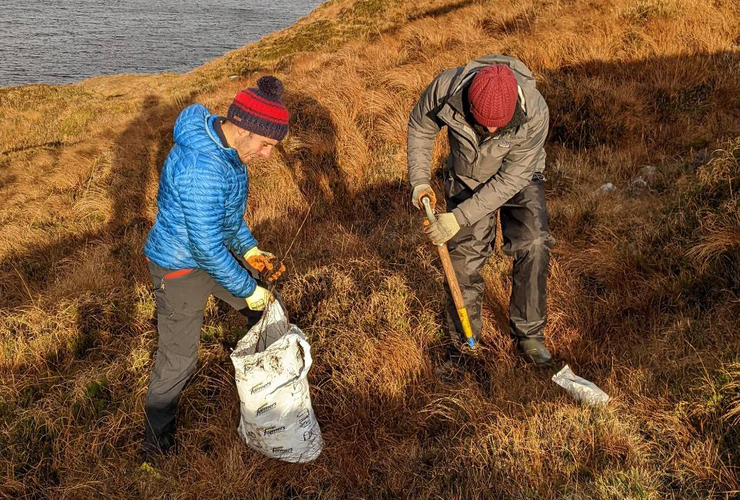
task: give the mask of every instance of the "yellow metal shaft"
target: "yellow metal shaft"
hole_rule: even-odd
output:
[[[472,329],[466,307],[462,307],[464,308],[457,309],[458,315],[460,319],[465,337],[469,339],[473,338]]]

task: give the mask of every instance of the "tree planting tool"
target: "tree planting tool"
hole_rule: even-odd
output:
[[[453,300],[468,344],[471,348],[475,348],[475,341],[472,333],[472,329],[460,287],[455,273],[452,264],[447,245],[446,243],[441,243],[437,248],[447,281],[450,288]],[[430,224],[436,222],[436,217],[428,196],[423,196],[422,201],[425,208],[427,218]]]

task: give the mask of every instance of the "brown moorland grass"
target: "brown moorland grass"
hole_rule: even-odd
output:
[[[731,499],[740,493],[740,340],[738,336],[740,256],[740,5],[728,0],[431,0],[332,0],[295,26],[183,75],[99,77],[70,86],[37,85],[0,89],[0,474],[0,498],[449,499]],[[315,361],[310,377],[313,402],[327,443],[314,464],[294,465],[267,459],[247,449],[236,433],[239,409],[228,349],[244,331],[241,317],[215,301],[208,304],[197,373],[184,394],[179,412],[181,452],[142,469],[136,454],[141,437],[143,402],[156,344],[154,304],[141,249],[155,213],[158,170],[171,145],[171,127],[180,109],[195,101],[223,114],[234,94],[267,72],[283,77],[292,114],[290,135],[270,160],[252,164],[248,220],[262,246],[285,256],[290,270],[281,286],[292,317],[309,336]],[[559,367],[566,363],[614,397],[606,408],[580,407],[549,380],[552,373],[524,365],[513,351],[506,332],[510,263],[498,249],[484,271],[487,283],[482,354],[451,364],[443,363],[442,272],[419,227],[421,218],[409,205],[405,176],[405,123],[421,90],[440,71],[493,51],[518,56],[534,70],[551,112],[547,181],[552,230],[558,240],[551,267],[548,338]],[[448,146],[442,136],[435,145],[434,168],[437,175]],[[593,193],[607,181],[618,187],[611,195]]]

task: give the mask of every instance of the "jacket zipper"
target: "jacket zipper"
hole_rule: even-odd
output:
[[[474,160],[472,165],[471,174],[474,178],[476,172],[480,154],[478,146],[474,143],[477,142],[468,135],[466,130],[457,123],[452,120],[448,121],[443,116],[442,118],[449,127],[451,127],[460,134],[459,135],[466,139],[469,144],[474,152],[475,156]]]

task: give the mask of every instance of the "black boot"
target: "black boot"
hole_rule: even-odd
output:
[[[177,443],[175,437],[176,423],[174,418],[160,432],[156,432],[149,424],[148,417],[145,422],[145,436],[140,449],[140,453],[145,461],[169,454],[177,454]]]
[[[173,455],[177,454],[177,443],[173,434],[167,434],[157,439],[146,439],[144,440],[140,449],[140,458],[145,462],[151,462],[166,455]]]
[[[528,361],[533,363],[538,366],[546,366],[550,365],[552,361],[552,357],[541,339],[533,338],[528,338],[527,337],[518,339],[517,344],[517,348],[524,358]]]

